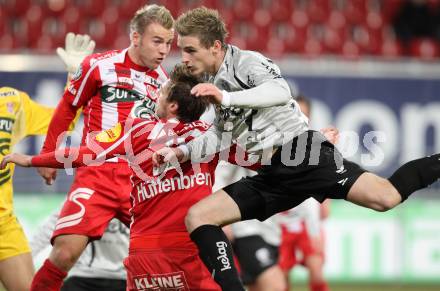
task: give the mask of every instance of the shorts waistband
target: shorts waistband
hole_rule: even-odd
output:
[[[187,232],[174,232],[170,233],[158,234],[147,235],[143,235],[135,237],[130,237],[130,247],[129,245],[130,252],[135,250],[146,249],[162,249],[166,248],[183,249],[197,249],[195,244],[191,240]]]

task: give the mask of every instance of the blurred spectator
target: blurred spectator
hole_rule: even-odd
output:
[[[404,45],[408,45],[411,40],[418,38],[435,38],[437,27],[439,23],[436,19],[438,15],[435,10],[430,7],[429,3],[425,0],[411,0],[404,2],[395,16],[393,25],[398,38],[403,41]]]

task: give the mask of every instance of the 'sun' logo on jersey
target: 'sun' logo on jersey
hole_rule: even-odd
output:
[[[103,101],[109,103],[130,102],[136,101],[141,99],[141,97],[136,92],[129,90],[108,86],[106,86],[101,88],[101,96]]]
[[[131,112],[131,116],[135,118],[150,119],[155,115],[156,105],[157,107],[156,102],[151,99],[147,97],[146,97],[141,101],[137,101]]]

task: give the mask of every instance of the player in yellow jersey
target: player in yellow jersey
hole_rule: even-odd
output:
[[[20,291],[29,290],[34,273],[34,269],[29,245],[22,228],[18,221],[13,209],[13,192],[12,177],[14,170],[14,165],[10,164],[4,169],[0,171],[0,281],[7,290]],[[0,158],[12,151],[12,147],[22,139],[28,136],[45,134],[49,125],[54,109],[39,104],[33,101],[26,93],[10,87],[0,87]],[[58,48],[57,52],[66,65],[69,72],[75,71],[84,57],[93,52],[94,44],[88,36],[70,34],[66,35],[66,50]]]

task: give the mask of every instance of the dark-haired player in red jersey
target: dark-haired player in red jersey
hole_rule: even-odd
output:
[[[160,65],[169,52],[174,35],[173,26],[173,19],[169,11],[162,6],[150,5],[139,9],[131,20],[130,27],[131,46],[126,49],[94,54],[85,59],[73,77],[53,116],[43,148],[42,153],[50,152],[56,150],[57,145],[77,111],[82,107],[84,118],[82,145],[89,143],[90,132],[106,130],[125,120],[131,114],[153,113],[156,101],[156,92],[167,79],[167,75]],[[34,277],[31,290],[59,290],[67,273],[75,263],[89,242],[101,237],[111,219],[115,217],[128,225],[130,204],[129,195],[131,189],[130,176],[131,172],[126,162],[116,158],[107,161],[98,167],[78,169],[65,203],[61,211],[52,239],[53,248],[48,258]],[[44,168],[38,170],[47,183],[51,184],[56,174],[55,170]]]
[[[132,219],[130,231],[130,251],[125,263],[128,272],[127,279],[128,290],[221,290],[199,257],[197,248],[189,237],[184,224],[184,218],[189,207],[210,193],[214,182],[214,172],[217,162],[217,157],[213,162],[193,165],[189,162],[179,165],[175,168],[169,165],[161,169],[154,169],[150,158],[154,151],[163,146],[189,141],[207,130],[209,125],[201,121],[196,121],[205,110],[209,103],[206,99],[193,97],[190,92],[191,88],[199,82],[197,78],[189,75],[182,65],[172,72],[170,81],[160,91],[156,113],[161,120],[130,119],[96,135],[92,143],[79,149],[61,150],[33,157],[16,154],[9,155],[2,163],[2,167],[8,162],[14,162],[22,166],[37,166],[66,167],[65,161],[72,157],[70,161],[74,167],[93,164],[116,156],[125,158],[129,162],[134,174],[132,178],[133,188],[131,193],[132,207],[131,211]],[[232,151],[229,155],[235,157],[236,151]]]

